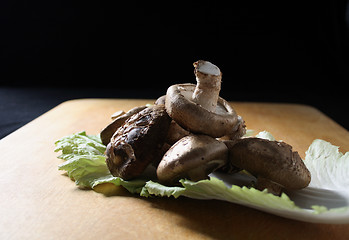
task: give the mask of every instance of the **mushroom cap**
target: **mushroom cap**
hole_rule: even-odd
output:
[[[189,135],[191,133],[184,129],[174,121],[172,120],[169,128],[167,136],[165,142],[171,145],[172,145],[182,138]]]
[[[110,123],[101,130],[100,135],[101,140],[103,144],[107,146],[109,143],[111,138],[118,128],[123,125],[125,121],[130,117],[125,114],[122,115],[116,118]]]
[[[246,127],[244,119],[239,115],[238,114],[237,120],[238,118],[237,123],[233,129],[232,129],[230,133],[219,138],[219,140],[223,141],[226,140],[231,140],[238,139],[242,137],[246,134]]]
[[[220,97],[219,96],[217,106],[215,112],[211,112],[192,101],[191,98],[196,86],[193,84],[177,84],[169,87],[166,94],[166,100],[165,102],[166,110],[170,117],[186,130],[195,133],[200,133],[215,137],[220,137],[224,135],[229,134],[238,122],[238,116],[234,110],[227,101]]]
[[[158,105],[165,104],[166,96],[167,95],[163,95],[159,97],[154,103],[156,105]]]
[[[145,109],[147,107],[145,106],[139,106],[141,107],[136,107],[132,109],[125,113],[121,113],[124,111],[119,111],[120,113],[117,117],[113,119],[113,121],[104,128],[100,133],[100,137],[104,145],[108,145],[112,136],[116,132],[118,128],[122,126],[127,119],[133,115]]]
[[[224,143],[206,135],[189,135],[176,142],[164,155],[157,169],[157,174],[159,181],[165,184],[173,185],[178,182],[178,180],[185,178],[195,181],[206,179],[210,173],[226,164],[228,156],[228,150]]]
[[[283,186],[287,189],[300,189],[306,187],[310,183],[311,177],[309,170],[307,168],[297,152],[292,151],[292,146],[284,142],[270,141],[265,139],[255,138],[242,138],[244,139],[239,139],[232,142],[225,142],[229,150],[229,159],[230,163],[238,167],[246,170],[256,177],[262,177],[270,180]]]
[[[145,169],[152,162],[161,159],[161,150],[164,143],[171,120],[167,114],[164,105],[154,105],[143,110],[129,118],[125,122],[115,133],[112,137],[110,142],[107,147],[106,152],[106,163],[112,175],[127,180],[137,177],[142,174]]]

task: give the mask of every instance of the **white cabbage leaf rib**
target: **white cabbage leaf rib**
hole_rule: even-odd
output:
[[[325,189],[335,191],[344,195],[349,198],[349,152],[344,154],[339,151],[339,147],[335,146],[328,142],[320,139],[315,139],[306,152],[305,164],[311,173],[312,178],[309,187],[316,188]]]

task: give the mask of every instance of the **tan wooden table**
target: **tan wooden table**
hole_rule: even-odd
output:
[[[1,168],[0,181],[1,185],[0,198],[0,239],[178,239],[330,239],[347,239],[349,235],[349,225],[314,224],[286,219],[238,205],[222,201],[163,198],[144,198],[131,195],[121,188],[115,188],[108,195],[89,190],[81,190],[56,167],[62,161],[56,158],[58,153],[53,152],[55,140],[69,134],[84,130],[89,134],[97,134],[110,120],[109,116],[114,112],[120,110],[127,110],[135,106],[152,103],[152,100],[81,99],[66,102],[56,107],[0,141],[0,164]],[[304,152],[315,138],[321,138],[341,147],[341,151],[349,151],[349,132],[314,108],[304,105],[231,102],[232,106],[243,116],[249,129],[270,131],[277,139],[281,139],[292,145],[304,158]]]

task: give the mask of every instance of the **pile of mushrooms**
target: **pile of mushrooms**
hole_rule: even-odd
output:
[[[161,183],[167,185],[177,185],[180,179],[185,178],[194,181],[207,179],[209,174],[215,171],[222,171],[228,174],[232,174],[244,170],[256,177],[257,181],[255,187],[261,190],[266,189],[271,193],[279,195],[283,189],[300,189],[306,187],[309,183],[311,178],[310,173],[297,152],[292,151],[292,147],[284,142],[272,141],[251,137],[244,137],[246,130],[245,122],[225,100],[219,96],[222,74],[218,67],[207,61],[200,60],[194,63],[197,85],[188,83],[172,85],[168,89],[166,95],[157,99],[154,105],[137,107],[127,112],[117,112],[113,117],[113,121],[101,131],[100,135],[103,143],[107,146],[106,153],[106,163],[112,175],[128,180],[143,176],[146,169],[154,167],[154,177]]]

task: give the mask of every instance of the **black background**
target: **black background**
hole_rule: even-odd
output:
[[[347,1],[282,1],[276,2],[227,1],[223,3],[219,1],[165,1],[161,3],[130,1],[126,3],[118,1],[36,1],[14,0],[0,2],[1,31],[0,74],[0,107],[2,127],[1,137],[65,100],[82,97],[155,98],[163,94],[169,85],[176,83],[195,82],[192,63],[199,59],[208,60],[220,67],[223,77],[221,96],[231,101],[255,101],[300,103],[315,106],[349,130],[347,101],[348,57],[349,50]]]

